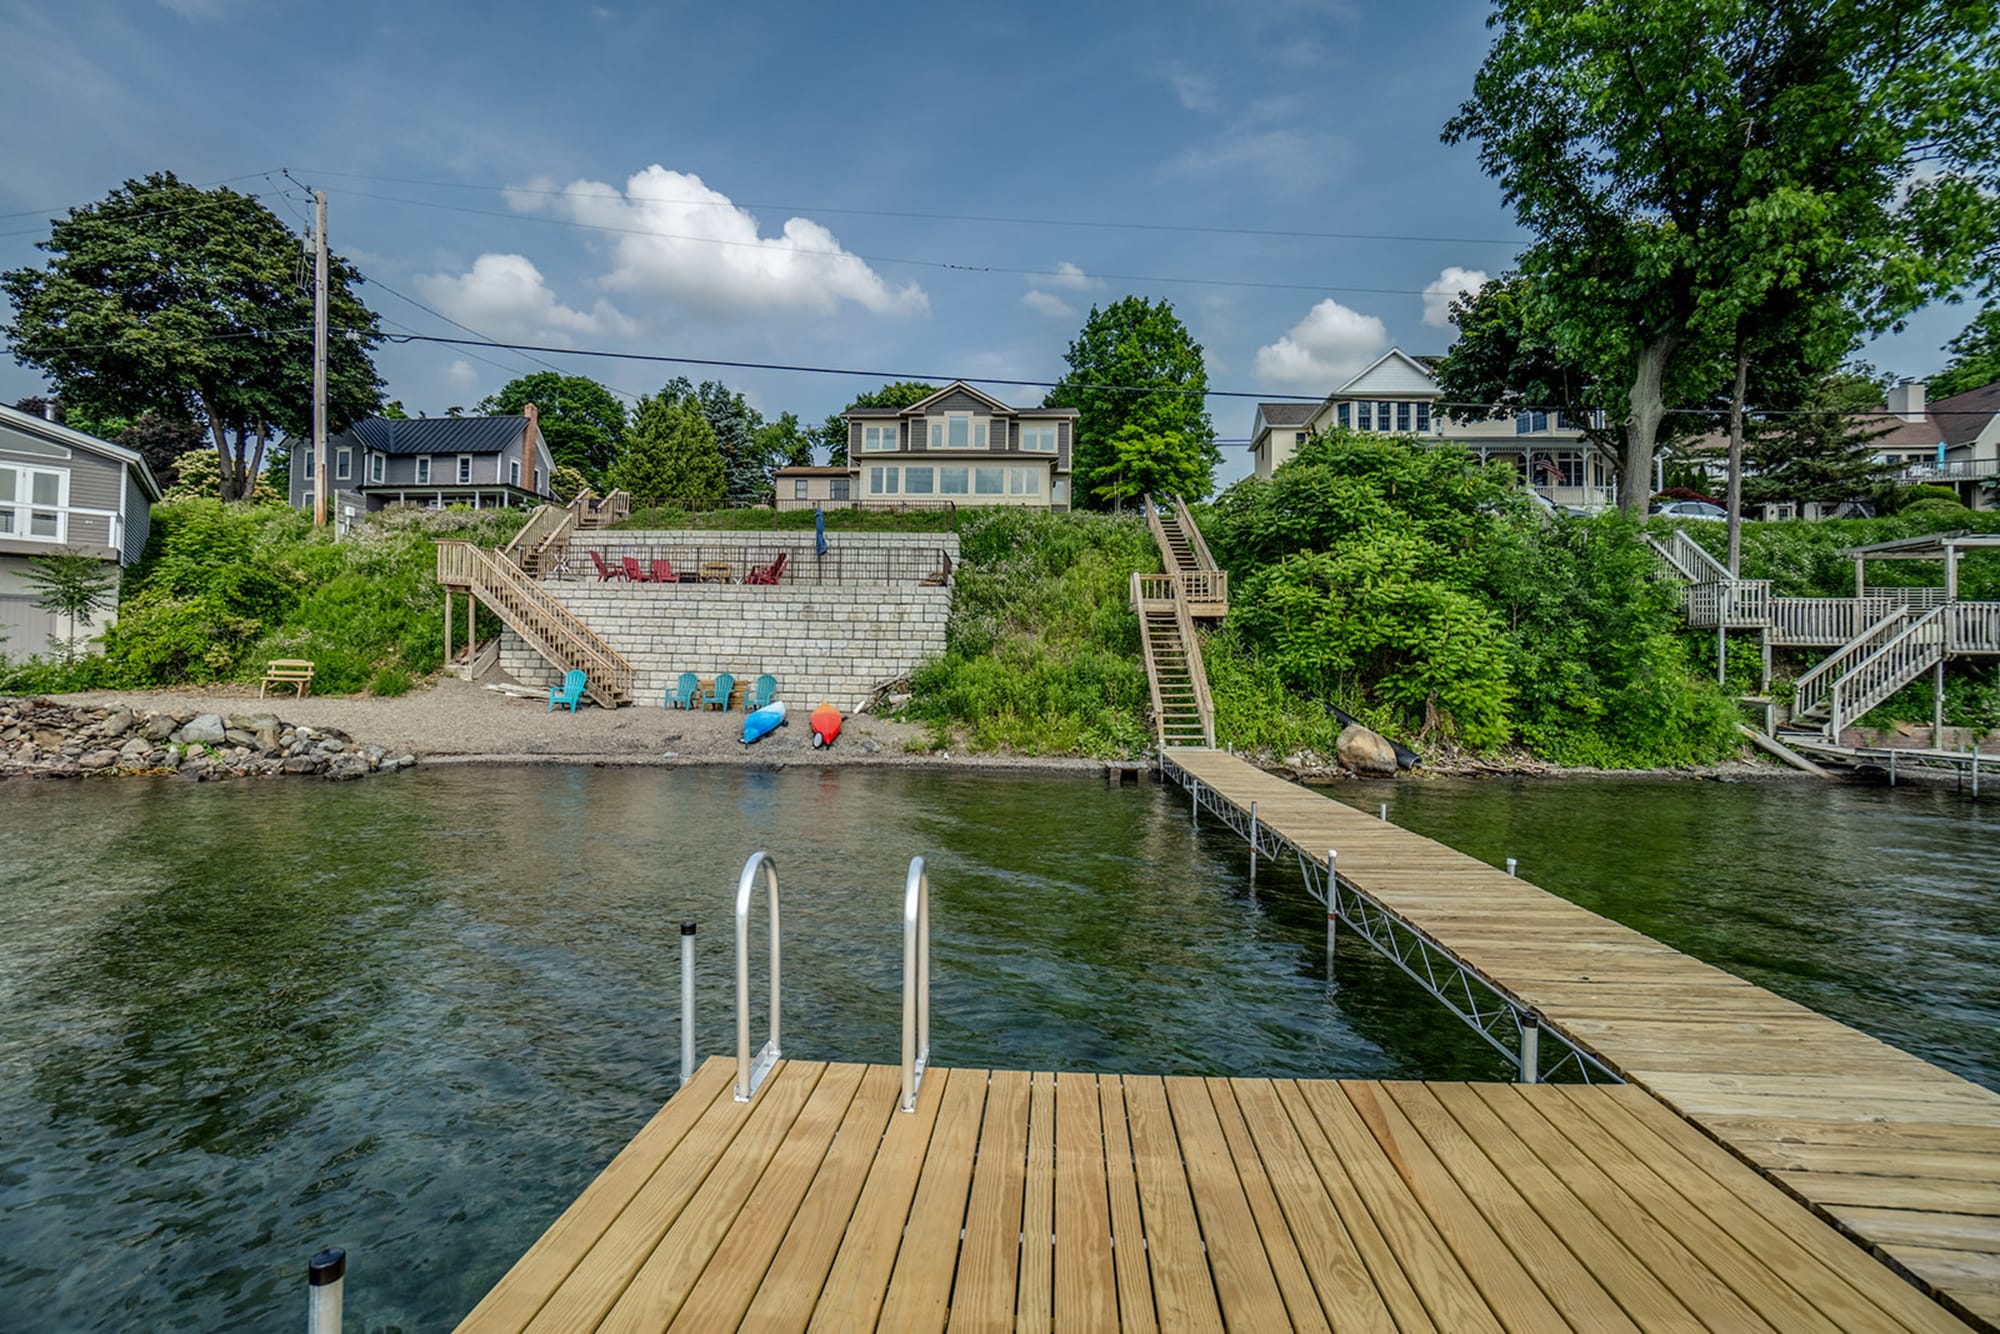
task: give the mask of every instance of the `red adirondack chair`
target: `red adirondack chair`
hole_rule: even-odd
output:
[[[623,579],[628,576],[623,569],[608,566],[599,552],[592,549],[589,554],[597,569],[600,581],[610,581],[616,579]]]
[[[648,582],[652,579],[642,568],[636,558],[631,556],[621,557],[625,577],[628,581],[637,582]]]
[[[755,568],[746,576],[745,583],[752,585],[777,585],[788,561],[788,552],[781,551],[776,558],[767,566]]]
[[[653,559],[652,564],[652,581],[657,583],[662,582],[680,582],[680,577],[667,559]]]

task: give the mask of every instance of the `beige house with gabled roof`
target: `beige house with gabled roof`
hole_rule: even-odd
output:
[[[1257,477],[1266,478],[1291,457],[1310,435],[1336,428],[1459,445],[1486,461],[1509,463],[1519,471],[1525,484],[1557,505],[1593,512],[1616,505],[1616,460],[1588,438],[1583,429],[1557,413],[1528,409],[1509,418],[1471,422],[1452,422],[1444,412],[1435,371],[1441,357],[1411,355],[1394,346],[1316,404],[1259,403],[1250,441]]]
[[[1072,507],[1071,473],[1077,409],[1011,406],[962,381],[957,381],[905,408],[855,408],[842,414],[849,426],[848,465],[853,502],[862,508],[951,503],[962,506],[1014,506],[1065,511]],[[796,487],[795,469],[780,470],[781,488],[789,478]]]

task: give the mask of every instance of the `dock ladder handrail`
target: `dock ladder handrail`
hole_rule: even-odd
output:
[[[740,877],[735,900],[737,1071],[734,1096],[736,1101],[748,1103],[780,1057],[780,966],[781,958],[778,872],[774,861],[766,852],[758,851],[747,860]],[[753,1056],[750,1051],[748,924],[753,891],[760,869],[767,889],[770,958],[769,1037],[764,1047]]]
[[[903,1112],[915,1112],[918,1090],[928,1064],[930,1042],[929,1003],[930,958],[929,913],[929,886],[925,861],[921,856],[912,858],[907,874],[903,916],[904,934],[902,1025],[902,1090],[900,1108]]]

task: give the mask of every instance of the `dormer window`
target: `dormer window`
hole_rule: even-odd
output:
[[[940,418],[931,418],[929,424],[930,448],[957,450],[988,448],[988,418],[976,418],[966,413],[952,413]]]

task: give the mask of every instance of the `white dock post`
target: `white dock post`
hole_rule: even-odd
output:
[[[1506,874],[1511,877],[1517,875],[1517,859],[1513,857],[1509,857],[1505,859],[1505,866]]]
[[[1380,804],[1379,815],[1380,822],[1386,822],[1387,818],[1387,807],[1386,802]]]
[[[1335,973],[1335,953],[1338,918],[1337,913],[1338,896],[1337,883],[1337,851],[1329,850],[1327,858],[1326,903],[1326,952],[1328,981],[1332,983]]]
[[[309,1297],[308,1334],[341,1334],[345,1251],[337,1246],[321,1250],[310,1258],[308,1269]]]
[[[1256,878],[1258,859],[1258,841],[1259,827],[1258,802],[1253,799],[1250,809],[1250,882],[1254,888]]]
[[[1978,744],[1976,740],[1972,743],[1971,752],[1971,796],[1976,799],[1979,794],[1979,753]]]
[[[1519,1062],[1519,1082],[1526,1084],[1538,1083],[1539,1059],[1539,1020],[1537,1014],[1525,1013],[1520,1016],[1521,1042]]]
[[[684,920],[681,924],[681,1044],[680,1077],[683,1088],[692,1077],[695,1063],[695,985],[694,980],[695,962],[696,922]]]
[[[1896,751],[1892,748],[1889,755],[1889,776],[1890,786],[1894,787],[1897,781],[1896,766]]]

